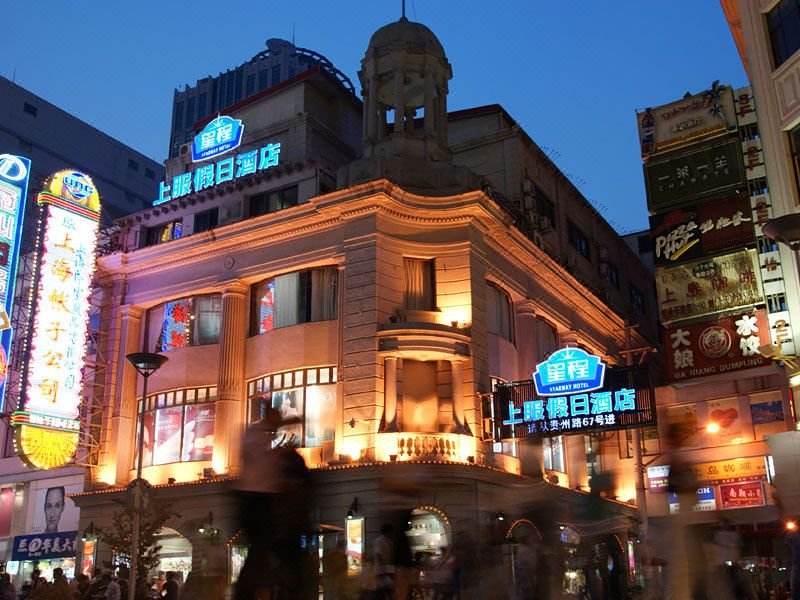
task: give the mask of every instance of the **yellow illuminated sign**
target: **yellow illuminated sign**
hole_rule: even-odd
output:
[[[751,478],[752,479],[767,479],[767,473],[766,462],[764,456],[756,456],[758,457],[743,458],[697,464],[693,466],[695,474],[700,482],[708,483],[722,480]]]
[[[47,180],[45,184],[44,196],[52,195],[56,197],[84,207],[95,213],[100,213],[100,200],[97,189],[89,176],[78,171],[70,170],[63,170],[56,173]],[[40,203],[48,200],[40,197]]]
[[[39,469],[51,469],[59,467],[67,463],[73,456],[77,447],[79,433],[75,432],[46,429],[29,425],[22,425],[15,428],[15,448],[19,456],[29,467]]]

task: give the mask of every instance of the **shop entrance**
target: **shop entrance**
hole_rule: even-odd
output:
[[[168,527],[164,527],[156,537],[157,544],[161,545],[160,560],[158,568],[158,578],[160,582],[165,578],[166,572],[171,571],[176,572],[177,578],[180,583],[185,582],[188,575],[191,571],[192,567],[192,544],[183,536],[177,531]]]
[[[412,554],[415,558],[420,554],[430,556],[441,555],[451,543],[450,525],[448,516],[440,509],[434,506],[422,506],[412,510],[409,521],[409,528],[406,533]]]

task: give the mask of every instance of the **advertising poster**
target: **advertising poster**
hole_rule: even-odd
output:
[[[680,155],[667,158],[653,158],[644,165],[645,185],[650,212],[659,212],[682,205],[691,203],[712,195],[734,193],[738,190],[747,189],[742,159],[741,142],[737,137],[722,142],[714,141],[693,145],[694,150],[687,150]]]
[[[155,413],[151,411],[144,414],[144,449],[143,466],[151,466],[153,463],[153,447],[154,433]],[[139,423],[137,419],[136,426],[136,438],[137,442],[134,451],[134,463],[135,465],[138,458],[138,449]]]
[[[667,406],[665,410],[667,422],[671,425],[679,426],[685,434],[683,441],[683,446],[694,447],[699,447],[700,438],[696,410],[696,405],[693,403],[686,403],[686,404]]]
[[[348,576],[356,576],[360,574],[362,569],[364,546],[364,517],[356,517],[351,519],[347,519],[345,523],[346,527],[346,542],[347,572]]]
[[[660,320],[664,325],[722,312],[751,307],[764,302],[761,282],[758,256],[755,250],[743,250],[743,251],[666,268],[657,268],[656,281]]]
[[[15,493],[15,489],[12,487],[4,487],[0,489],[0,538],[9,536],[10,535]]]
[[[642,157],[646,159],[655,153],[674,149],[685,143],[694,142],[704,138],[723,134],[737,126],[733,94],[730,87],[718,84],[705,91],[698,94],[685,97],[666,105],[650,108],[637,114],[637,118],[641,145]]]
[[[78,526],[80,511],[72,499],[68,498],[67,495],[83,492],[83,484],[74,484],[65,486],[57,485],[37,490],[34,499],[34,508],[32,526],[30,531],[35,534],[44,533],[51,533],[77,530]],[[60,480],[51,480],[56,484]]]
[[[668,487],[668,479],[670,467],[669,465],[659,465],[647,467],[648,486],[650,493],[663,493],[667,491]]]
[[[182,460],[187,461],[211,460],[213,455],[215,408],[214,404],[187,406],[185,410],[185,418]]]
[[[305,444],[308,447],[322,446],[324,441],[333,440],[335,431],[333,425],[336,420],[335,412],[336,404],[336,384],[315,385],[306,387],[306,421]]]
[[[711,511],[716,510],[715,488],[711,486],[706,486],[697,489],[697,502],[693,507],[693,511]],[[670,508],[670,513],[677,513],[680,509],[680,502],[677,494],[672,493],[668,493],[668,500]]]
[[[164,408],[156,411],[155,428],[155,446],[153,456],[153,464],[158,465],[179,462],[181,453],[181,435],[183,416],[183,408]]]
[[[95,540],[86,539],[83,543],[81,566],[80,572],[91,578],[94,574],[95,552],[95,547],[96,543]]]
[[[750,481],[748,482],[743,482],[719,485],[720,495],[723,509],[730,509],[760,506],[764,506],[765,500],[761,481]]]
[[[771,364],[771,360],[763,356],[758,350],[760,346],[770,343],[770,330],[765,309],[757,309],[710,321],[674,327],[665,330],[663,341],[665,350],[669,354],[666,361],[668,381],[672,382],[759,367]]]
[[[14,537],[12,551],[12,560],[18,561],[63,558],[74,558],[76,554],[77,536],[77,531],[34,534]]]
[[[715,400],[709,401],[708,406],[709,421],[719,425],[719,432],[712,434],[715,444],[723,443],[723,444],[739,442],[743,440],[743,434],[739,402],[738,398],[728,398],[730,399]]]
[[[766,435],[782,432],[786,429],[784,419],[783,404],[779,393],[774,396],[758,398],[751,398],[750,410],[751,414],[751,419],[754,430],[755,439],[762,439]]]
[[[713,202],[704,203],[698,206],[689,206],[666,213],[650,217],[650,228],[653,241],[655,266],[661,266],[699,259],[705,256],[743,248],[755,243],[755,233],[751,216],[750,200],[747,193],[738,193]]]

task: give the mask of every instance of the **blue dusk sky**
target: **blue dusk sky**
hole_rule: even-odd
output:
[[[442,42],[453,69],[448,108],[455,110],[496,103],[501,104],[621,233],[647,228],[647,213],[634,110],[678,100],[686,91],[699,92],[716,80],[739,87],[748,83],[718,0],[407,0],[407,16],[430,27]],[[0,74],[160,162],[167,156],[173,89],[242,64],[264,48],[266,38],[290,39],[327,57],[360,88],[356,74],[371,34],[379,27],[400,17],[400,0],[330,0],[225,2],[206,0],[119,1],[115,0],[33,0],[7,3],[3,9],[4,31],[0,39]]]

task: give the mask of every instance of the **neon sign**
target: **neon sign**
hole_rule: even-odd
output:
[[[10,321],[14,296],[14,291],[19,250],[30,169],[30,160],[26,158],[2,153],[0,159],[0,407],[4,397],[8,366],[8,360],[13,334]]]
[[[96,188],[89,177],[76,171],[61,171],[48,180],[45,191],[39,194],[38,201],[44,208],[43,234],[38,267],[39,281],[36,298],[31,349],[25,381],[24,407],[12,415],[11,423],[16,429],[15,441],[21,458],[31,467],[46,469],[62,466],[72,458],[77,447],[82,386],[81,374],[87,342],[88,322],[88,299],[95,261],[95,248],[100,205]]]
[[[159,185],[159,198],[153,202],[154,206],[197,192],[214,187],[223,183],[251,175],[278,165],[281,147],[281,143],[271,143],[257,150],[253,150],[235,155],[218,162],[200,166],[193,171],[180,174],[172,178],[171,186],[162,181]]]
[[[585,351],[579,348],[564,348],[553,353],[548,360],[537,365],[534,375],[534,380],[538,396],[554,396],[564,393],[579,392],[588,392],[602,388],[605,374],[606,366],[598,356],[590,355]]]
[[[192,145],[192,162],[199,162],[233,150],[241,144],[244,131],[244,126],[240,120],[225,116],[219,116],[210,122],[206,126],[194,139]]]

